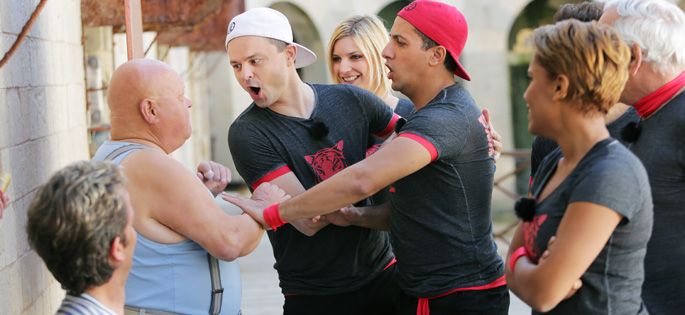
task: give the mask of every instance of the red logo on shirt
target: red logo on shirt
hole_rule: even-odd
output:
[[[541,226],[547,218],[547,214],[540,215],[536,215],[531,222],[523,222],[523,227],[524,245],[528,254],[533,256],[529,258],[536,263],[538,258],[542,253],[539,252],[539,248],[535,244],[535,240],[537,236],[539,230]]]
[[[379,150],[381,146],[381,144],[374,144],[366,150],[365,158],[370,156]]]
[[[340,140],[334,147],[321,150],[312,155],[304,156],[305,160],[310,164],[318,177],[317,182],[320,182],[331,177],[346,167],[345,159],[343,153],[343,140]]]

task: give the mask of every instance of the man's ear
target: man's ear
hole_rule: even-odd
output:
[[[112,241],[110,245],[109,254],[110,261],[115,265],[122,262],[126,259],[125,254],[125,246],[123,241],[122,241],[120,236],[116,236]]]
[[[566,75],[562,74],[561,74],[556,77],[555,82],[553,98],[553,100],[558,101],[562,101],[567,97],[570,83],[569,79]]]
[[[294,66],[294,64],[296,60],[297,51],[297,47],[294,45],[287,45],[284,51],[286,55],[287,61],[288,66]]]
[[[445,58],[447,57],[447,53],[448,53],[445,47],[440,45],[434,47],[430,49],[432,51],[430,56],[429,57],[429,64],[432,66],[438,66],[444,64]]]
[[[158,104],[153,100],[148,98],[144,98],[139,104],[139,110],[143,118],[146,122],[150,124],[156,124],[159,120],[158,116],[159,112]]]
[[[634,43],[634,44],[630,45],[630,50],[631,54],[630,61],[628,67],[630,77],[631,76],[635,76],[640,68],[643,61],[642,51],[638,44]]]

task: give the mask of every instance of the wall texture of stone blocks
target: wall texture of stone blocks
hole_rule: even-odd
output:
[[[0,158],[2,170],[14,175],[8,193],[12,201],[0,223],[0,314],[53,314],[65,294],[46,268],[42,261],[29,247],[25,234],[26,211],[38,186],[45,182],[56,170],[72,162],[88,158],[83,50],[81,40],[80,0],[54,0],[47,3],[28,36],[13,57],[0,71]],[[39,1],[35,0],[11,0],[0,2],[0,55],[8,50]]]

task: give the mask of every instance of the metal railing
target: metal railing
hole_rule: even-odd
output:
[[[494,189],[499,191],[510,198],[514,201],[518,200],[522,196],[503,185],[503,182],[525,171],[530,164],[531,158],[531,153],[529,149],[514,149],[516,150],[503,151],[500,158],[513,158],[518,160],[513,170],[494,179]],[[492,236],[496,239],[499,239],[508,245],[511,243],[511,239],[506,236],[518,225],[519,221],[515,220],[499,231],[494,231]]]

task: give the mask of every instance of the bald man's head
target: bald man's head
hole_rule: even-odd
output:
[[[112,140],[119,140],[132,138],[139,139],[145,139],[157,143],[164,148],[166,152],[171,152],[184,143],[190,135],[190,128],[189,109],[192,105],[189,99],[184,96],[184,84],[182,79],[171,67],[160,61],[149,59],[135,59],[125,63],[116,69],[109,84],[107,99],[111,111],[112,133]]]
[[[126,108],[137,107],[138,103],[147,97],[158,95],[165,89],[165,81],[171,77],[179,77],[170,66],[160,61],[151,59],[134,59],[123,64],[117,68],[112,77],[108,88],[107,99],[109,105],[113,113]]]

